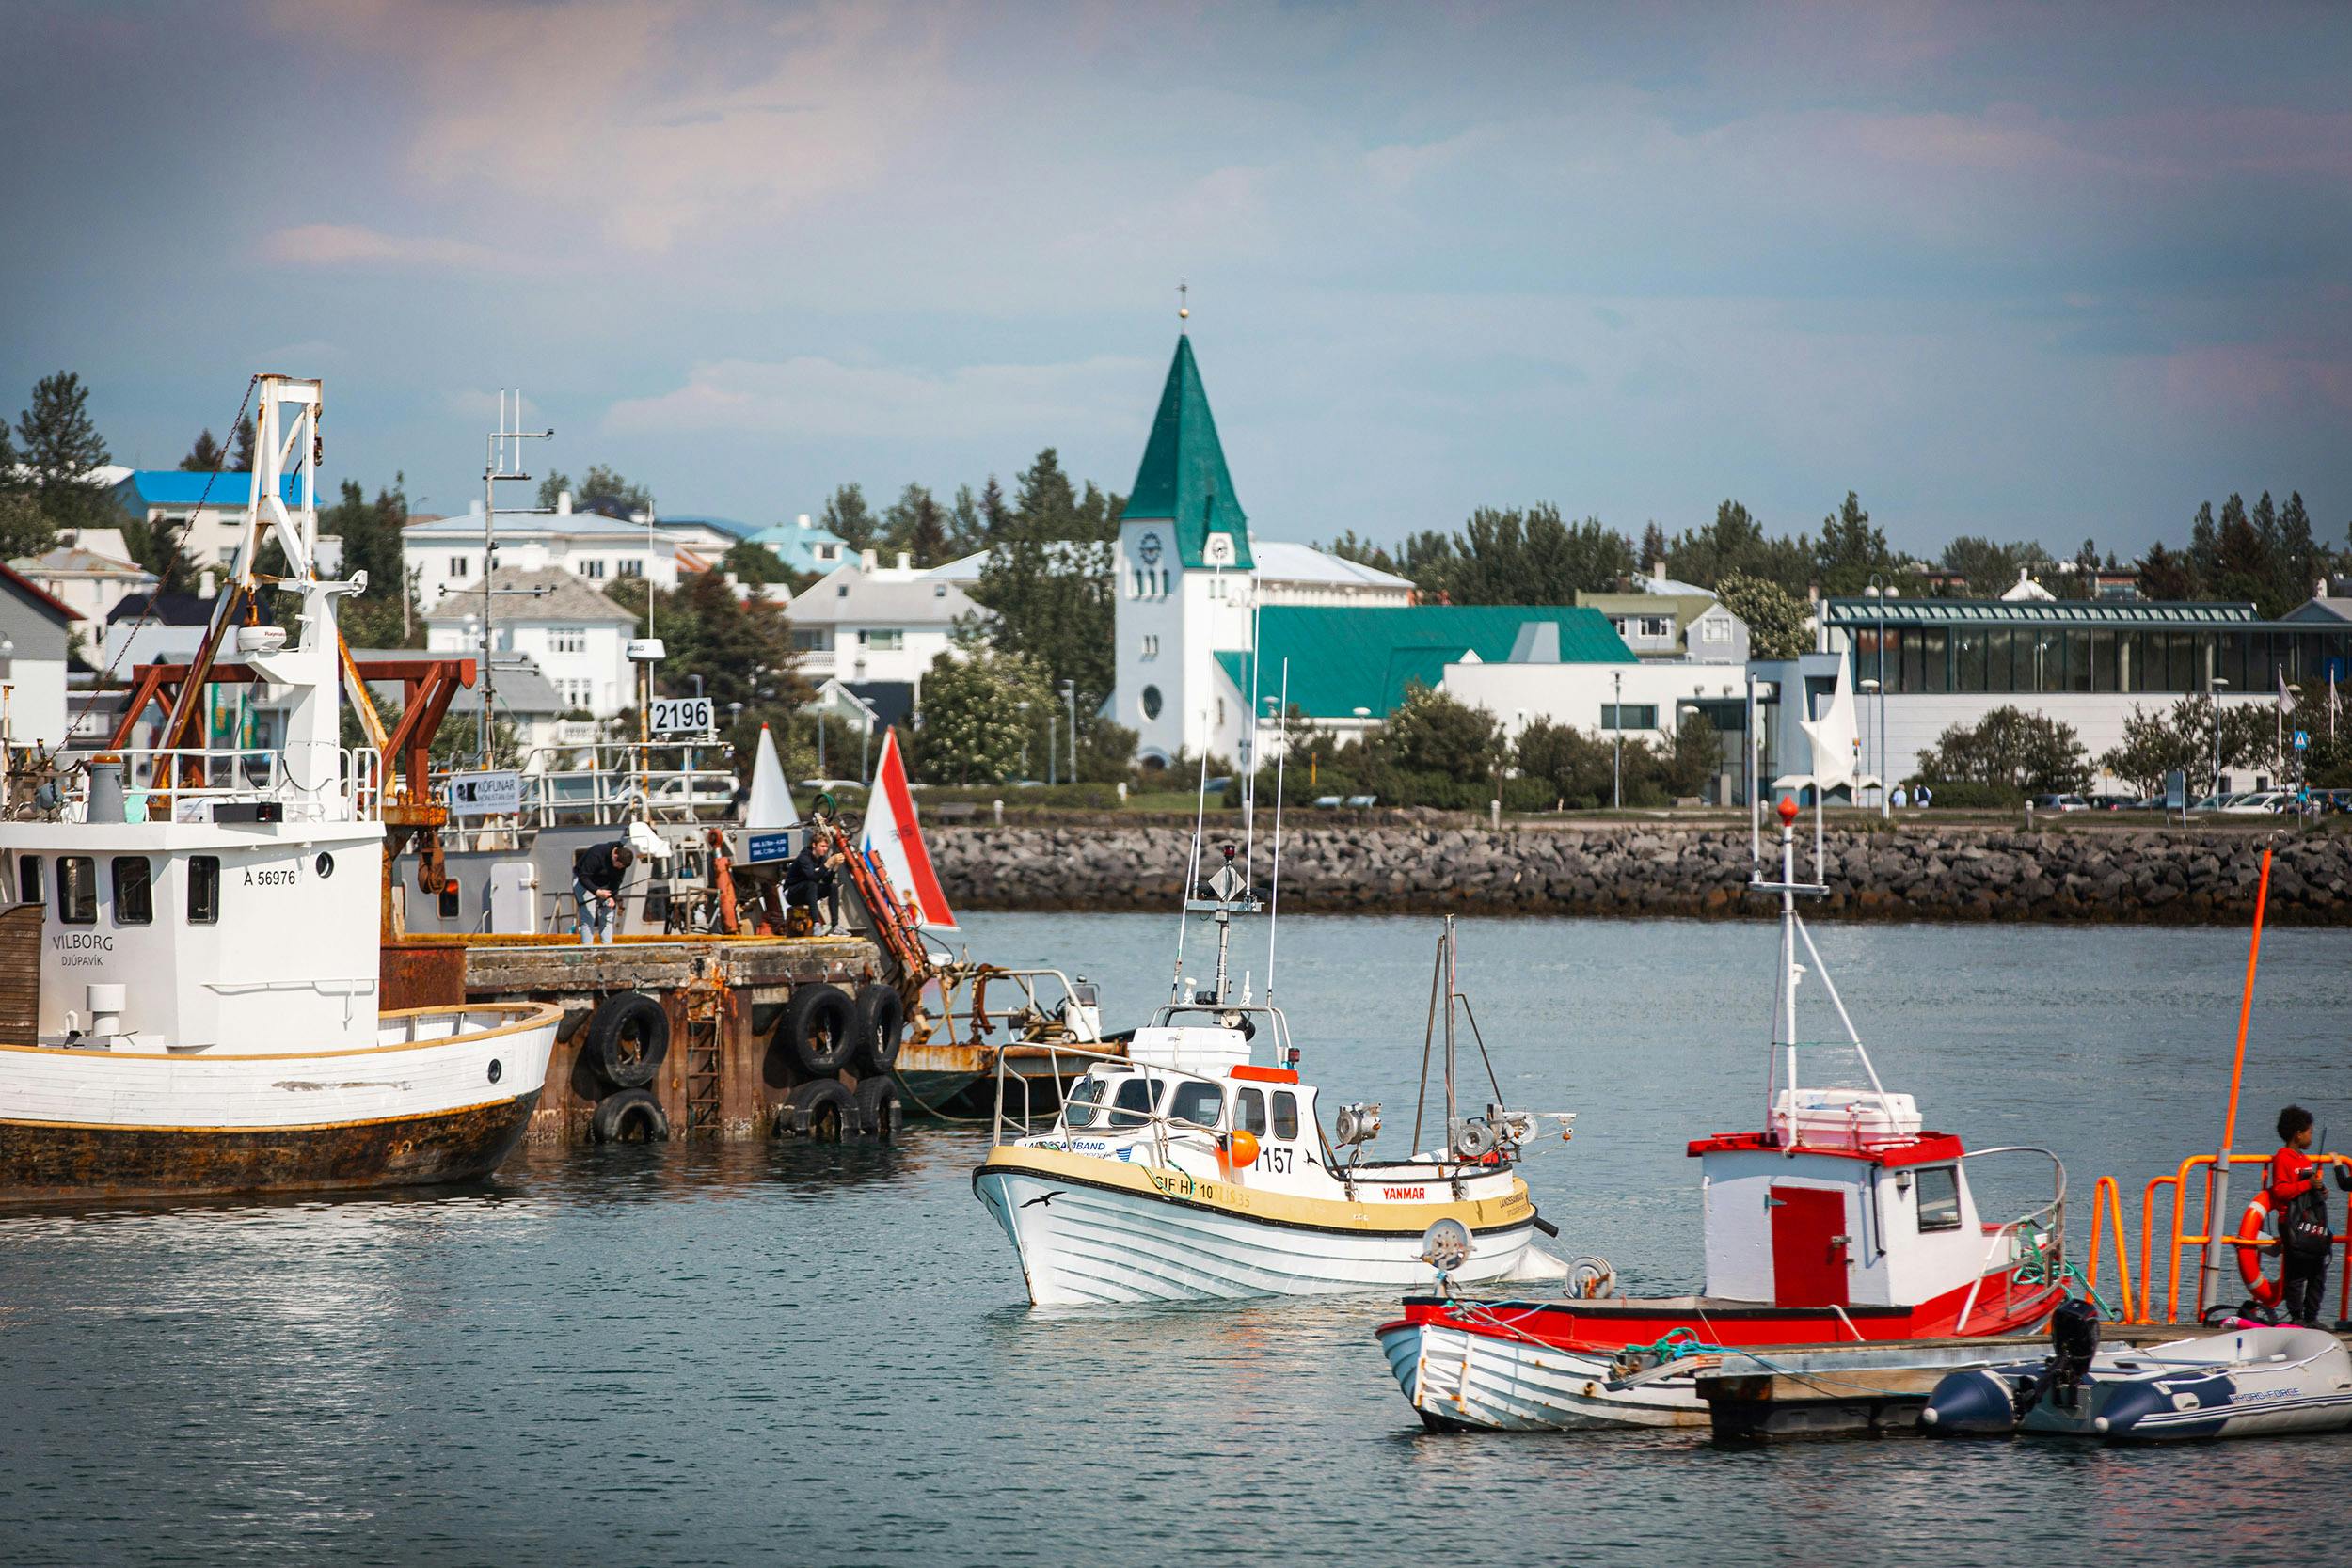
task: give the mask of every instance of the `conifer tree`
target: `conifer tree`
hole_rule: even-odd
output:
[[[201,431],[187,455],[181,460],[179,467],[183,471],[215,472],[224,470],[228,454],[208,427]]]
[[[109,452],[87,411],[87,390],[75,373],[61,371],[35,384],[29,406],[21,412],[16,430],[24,447],[19,461],[28,470],[41,514],[57,529],[105,526],[116,521],[116,512],[90,474],[109,462]]]

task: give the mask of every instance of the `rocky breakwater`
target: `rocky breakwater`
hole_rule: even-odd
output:
[[[1286,834],[1281,871],[1281,903],[1292,911],[1509,913],[1758,918],[1772,914],[1771,900],[1746,893],[1750,842],[1745,831],[1617,824],[1505,831],[1414,825],[1311,828]],[[1962,827],[1827,835],[1827,897],[1808,902],[1808,912],[1855,918],[2191,924],[2241,922],[2251,914],[2264,839],[2260,833],[2186,830],[2040,832]],[[1168,911],[1175,907],[1187,852],[1189,831],[1171,827],[1066,826],[977,830],[946,827],[928,835],[950,900],[975,909]],[[2278,841],[2266,918],[2285,925],[2352,925],[2352,837],[2282,835]],[[1810,869],[1811,839],[1801,839],[1801,867]]]

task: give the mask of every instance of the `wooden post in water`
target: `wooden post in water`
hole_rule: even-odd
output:
[[[2200,1274],[2197,1307],[2200,1321],[2212,1305],[2223,1242],[2221,1226],[2226,1211],[2234,1124],[2239,1103],[2251,1006],[2273,851],[2267,845],[2263,853],[2249,950],[2245,977],[2233,1072],[2222,1135],[2217,1160],[2207,1178],[2205,1212],[2205,1248]]]

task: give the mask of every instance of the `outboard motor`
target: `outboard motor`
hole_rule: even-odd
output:
[[[2055,1310],[2050,1321],[2052,1354],[2042,1380],[2042,1387],[2070,1408],[2074,1404],[2079,1387],[2096,1354],[2100,1338],[2100,1319],[2096,1306],[2088,1299],[2069,1299]]]

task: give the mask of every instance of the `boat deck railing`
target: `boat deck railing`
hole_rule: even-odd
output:
[[[522,802],[516,818],[526,826],[616,825],[635,817],[660,822],[697,823],[717,820],[730,810],[739,786],[728,744],[711,737],[704,740],[539,746],[524,752],[516,770],[521,774]],[[442,799],[453,773],[469,769],[441,768],[429,776],[434,798]]]
[[[1171,1128],[1217,1139],[1220,1130],[1168,1116],[1159,1106],[1159,1096],[1151,1108],[1138,1110],[1099,1102],[1089,1104],[1088,1122],[1073,1127],[1070,1120],[1071,1102],[1063,1096],[1042,1131],[1067,1134],[1079,1132],[1105,1132],[1124,1134],[1148,1133],[1157,1164],[1167,1165]],[[1058,1085],[1068,1077],[1064,1058],[1072,1069],[1095,1062],[1117,1064],[1149,1079],[1193,1081],[1216,1086],[1221,1105],[1225,1080],[1207,1074],[1135,1059],[1123,1054],[1048,1039],[1032,1044],[1047,1053],[1051,1081]],[[999,1147],[1040,1132],[1028,1076],[1011,1071],[1007,1054],[1000,1051],[996,1059],[992,1142]],[[1006,1114],[1006,1093],[1009,1081],[1021,1086],[1021,1114],[1016,1120]]]
[[[2053,1150],[2038,1146],[2002,1146],[1963,1152],[1961,1164],[2000,1156],[2028,1154],[2046,1158],[2051,1164],[2053,1195],[2049,1201],[2005,1224],[1984,1226],[1989,1245],[1952,1331],[1963,1335],[1978,1305],[1985,1276],[2001,1265],[2001,1309],[2006,1313],[2023,1295],[2046,1293],[2047,1288],[2059,1282],[2066,1265],[2065,1236],[2066,1175],[2062,1162]]]
[[[272,802],[282,806],[287,821],[370,821],[379,816],[383,798],[381,758],[373,748],[118,748],[108,753],[121,758],[126,804],[151,820],[199,820],[188,802]],[[66,820],[87,820],[87,793],[65,804]],[[207,805],[200,818],[210,819]]]

